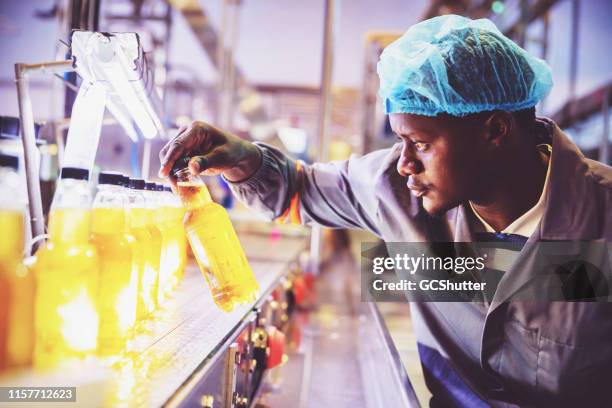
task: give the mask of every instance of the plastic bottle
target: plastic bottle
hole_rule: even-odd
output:
[[[178,193],[186,209],[184,224],[188,239],[199,266],[210,288],[213,299],[220,308],[226,311],[231,311],[237,303],[244,303],[252,301],[256,298],[259,288],[249,264],[227,213],[221,205],[214,203],[206,186],[201,179],[190,174],[187,168],[188,158],[178,160],[172,172],[177,182]]]
[[[24,218],[25,203],[15,197],[22,197],[22,184],[17,173],[19,164],[18,157],[4,154],[0,154],[0,231],[2,235],[0,242],[0,373],[4,370],[31,364],[33,341],[33,323],[34,281],[33,276],[23,264],[22,260],[25,233]]]
[[[173,236],[177,246],[178,260],[173,277],[173,284],[175,288],[178,285],[184,274],[187,262],[187,241],[186,232],[183,223],[183,219],[185,214],[185,210],[179,197],[173,194],[171,187],[165,187],[165,192],[167,196],[170,209],[170,218],[173,232]]]
[[[168,261],[170,268],[170,288],[175,289],[182,275],[182,268],[184,268],[186,254],[185,251],[185,235],[182,223],[182,205],[179,199],[171,193],[170,187],[165,186],[161,194],[163,199],[166,224],[169,232],[170,242],[168,249]]]
[[[92,214],[92,231],[91,242],[97,249],[100,259],[100,279],[98,297],[100,318],[98,348],[98,354],[105,356],[115,354],[121,351],[132,332],[136,318],[139,271],[139,249],[134,237],[128,233],[126,216],[127,212],[127,203],[122,192],[124,180],[122,174],[110,172],[103,172],[99,174],[98,191],[94,200]]]
[[[162,246],[160,264],[159,284],[158,291],[158,303],[162,303],[172,293],[172,278],[174,263],[177,258],[175,248],[172,239],[172,232],[170,226],[168,215],[168,207],[163,190],[163,185],[155,183],[156,191],[150,194],[155,201],[155,224],[161,235],[162,239]]]
[[[157,223],[157,208],[158,204],[156,194],[157,188],[154,182],[145,182],[145,190],[142,192],[145,199],[145,214],[146,224],[155,247],[157,269],[156,270],[156,278],[154,286],[152,289],[152,295],[155,299],[156,309],[159,304],[159,281],[162,270],[164,259],[164,245],[163,238],[160,227]]]
[[[130,179],[129,208],[129,233],[135,237],[137,242],[141,249],[142,256],[139,274],[139,280],[137,310],[137,319],[140,320],[144,319],[152,313],[157,307],[158,273],[159,274],[160,249],[159,236],[157,239],[152,235],[148,225],[148,210],[144,195],[145,187],[145,181],[141,179]]]
[[[96,351],[99,321],[97,309],[98,274],[98,257],[95,249],[89,242],[91,228],[91,197],[88,183],[89,171],[85,169],[64,167],[61,172],[60,181],[51,208],[48,227],[49,239],[36,253],[36,260],[33,266],[37,284],[35,308],[35,330],[36,334],[34,360],[35,368],[48,368],[55,367],[65,360],[85,357]]]

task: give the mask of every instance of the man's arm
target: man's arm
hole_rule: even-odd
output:
[[[367,229],[374,233],[379,234],[375,221],[376,206],[375,195],[371,188],[376,164],[380,164],[380,158],[389,152],[383,151],[362,158],[328,163],[317,163],[309,165],[292,160],[275,148],[258,143],[262,158],[260,167],[249,179],[238,183],[230,183],[231,189],[247,206],[265,214],[271,219],[285,219],[291,222],[305,224],[315,223],[330,227]]]
[[[387,155],[388,151],[376,152],[357,159],[323,164],[306,165],[292,160],[276,149],[262,144],[256,145],[202,122],[194,122],[191,126],[180,129],[178,134],[160,151],[160,177],[169,176],[174,163],[181,157],[190,157],[188,166],[193,174],[221,174],[230,182],[232,190],[249,206],[264,213],[271,219],[286,217],[293,222],[306,223],[316,223],[331,227],[364,228],[380,236],[376,223],[376,199],[373,187],[374,173],[380,169],[382,159]]]

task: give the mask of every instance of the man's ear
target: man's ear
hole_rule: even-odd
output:
[[[494,111],[484,124],[484,129],[487,142],[492,144],[497,147],[498,146],[505,142],[511,133],[515,126],[514,118],[509,112],[501,111]]]

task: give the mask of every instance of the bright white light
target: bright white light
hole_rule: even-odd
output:
[[[111,65],[103,64],[102,68],[113,88],[113,91],[117,93],[126,109],[131,115],[145,138],[152,139],[157,133],[157,129],[135,92],[123,71],[118,65],[114,64]]]
[[[95,307],[95,304],[89,296],[85,288],[82,288],[76,296],[68,302],[58,307],[57,312],[61,318],[62,323],[61,328],[61,332],[65,342],[74,350],[83,352],[95,350],[97,344],[98,326],[98,314]]]
[[[72,52],[76,59],[76,70],[87,82],[102,83],[107,86],[109,100],[108,109],[127,132],[129,137],[135,142],[138,138],[128,117],[131,117],[145,138],[151,139],[164,129],[151,103],[143,86],[142,80],[138,78],[133,61],[139,57],[139,48],[137,36],[133,33],[113,34],[111,37],[98,33],[76,31],[72,37]]]
[[[94,162],[98,146],[105,106],[107,98],[106,87],[99,83],[84,83],[80,88],[72,108],[70,122],[62,166],[85,168],[91,170]]]
[[[138,142],[138,135],[134,128],[130,119],[128,115],[118,106],[111,100],[107,100],[106,107],[113,116],[122,127],[125,131],[128,136],[134,143]]]

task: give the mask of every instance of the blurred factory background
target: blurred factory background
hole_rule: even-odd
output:
[[[154,75],[155,87],[163,102],[162,116],[167,132],[154,141],[151,155],[156,159],[156,151],[177,127],[193,120],[206,120],[258,140],[274,140],[301,158],[315,158],[317,146],[325,21],[325,1],[221,0],[131,1],[126,0],[74,1],[39,0],[22,2],[2,2],[0,13],[0,32],[3,57],[0,64],[0,115],[18,117],[14,76],[14,62],[30,63],[62,59],[66,56],[70,30],[92,28],[108,32],[138,31]],[[591,157],[610,161],[603,135],[610,128],[602,116],[607,112],[612,56],[606,51],[612,5],[606,0],[425,1],[378,0],[334,1],[330,44],[331,86],[328,122],[323,130],[331,158],[341,158],[349,152],[360,153],[388,143],[392,138],[385,133],[384,117],[376,100],[377,82],[375,67],[381,49],[412,24],[424,18],[449,12],[477,17],[489,17],[526,49],[547,60],[552,68],[555,87],[539,108],[539,114],[556,118]],[[30,83],[35,121],[55,127],[69,115],[74,93],[55,77],[32,76]],[[127,171],[137,167],[131,142],[112,125],[104,127],[104,141],[98,161]],[[42,128],[42,138],[54,134]],[[82,13],[69,13],[78,8]]]
[[[151,180],[157,177],[159,150],[180,127],[196,120],[206,121],[250,139],[271,143],[305,161],[344,159],[395,143],[377,95],[376,63],[383,48],[416,22],[437,15],[451,13],[492,19],[500,29],[533,54],[546,60],[551,67],[555,84],[551,93],[538,107],[538,115],[551,117],[563,127],[588,157],[612,164],[610,121],[612,94],[612,53],[608,51],[612,30],[612,2],[603,0],[171,0],[39,0],[33,1],[0,1],[0,150],[20,150],[20,116],[15,77],[15,63],[31,64],[67,60],[72,30],[138,33],[146,56],[143,80],[163,126],[153,138],[146,138],[135,126],[130,133],[107,112],[96,157],[95,171],[112,170]],[[303,334],[303,342],[318,353],[312,360],[289,359],[284,374],[301,371],[301,377],[286,380],[283,386],[291,396],[309,394],[310,400],[292,406],[326,406],[335,400],[336,406],[355,406],[369,397],[354,389],[331,387],[330,380],[360,383],[359,371],[377,366],[375,354],[360,367],[352,367],[351,356],[364,350],[354,339],[379,329],[354,318],[359,303],[357,267],[349,257],[335,264],[337,249],[351,245],[354,255],[359,253],[359,242],[374,239],[362,233],[324,233],[325,246],[316,238],[310,248],[314,259],[331,273],[330,285],[320,288],[317,320],[321,329],[329,329],[330,337],[322,337],[318,331]],[[27,76],[39,149],[43,206],[46,215],[58,174],[73,105],[80,80],[74,72],[43,73]],[[420,402],[427,399],[406,304],[381,304],[374,313],[376,323],[381,316]],[[306,380],[306,367],[317,366],[326,373]],[[285,406],[286,398],[268,396],[269,406]],[[325,359],[344,360],[343,366],[326,367]],[[334,344],[343,341],[342,353]],[[353,269],[345,275],[346,264]],[[266,252],[258,247],[253,253]]]

